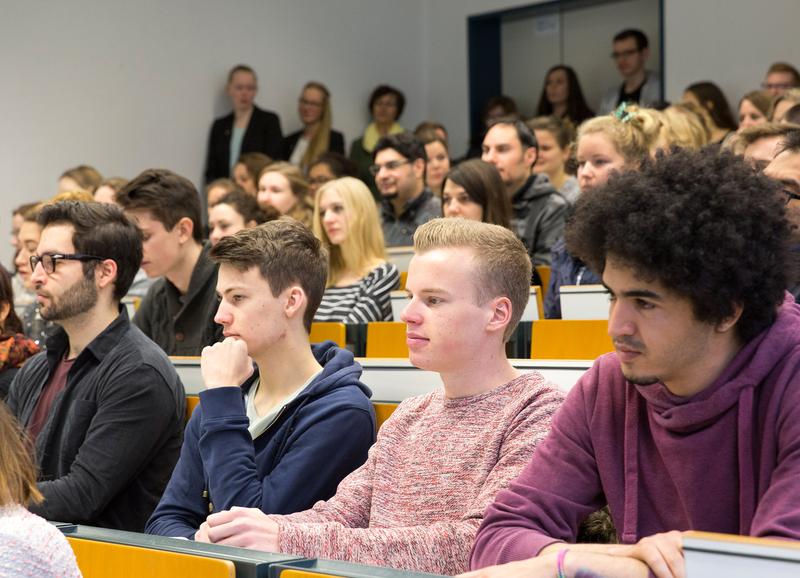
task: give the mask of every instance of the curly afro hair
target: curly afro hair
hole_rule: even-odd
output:
[[[697,320],[715,325],[734,314],[736,304],[744,309],[735,329],[742,342],[747,342],[773,323],[787,284],[788,253],[790,226],[785,216],[785,209],[778,184],[749,168],[741,158],[725,153],[719,155],[707,150],[699,151],[677,150],[644,164],[639,172],[630,172],[612,177],[606,185],[580,197],[565,233],[568,250],[596,271],[603,271],[608,255],[634,269],[642,279],[658,282],[690,300]]]

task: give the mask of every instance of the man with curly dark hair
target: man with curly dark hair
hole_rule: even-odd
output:
[[[515,571],[531,576],[573,575],[578,567],[605,576],[644,576],[650,571],[660,578],[685,576],[680,531],[696,530],[800,540],[800,505],[796,498],[800,467],[800,308],[785,291],[790,228],[777,183],[751,169],[740,157],[703,152],[676,151],[644,166],[641,172],[613,176],[605,186],[580,199],[566,233],[568,250],[601,274],[611,296],[609,327],[616,351],[599,358],[572,390],[553,422],[552,431],[521,475],[490,506],[472,552],[472,567],[518,562],[481,571],[483,576],[503,576]],[[588,514],[607,503],[623,546],[573,545],[578,525]]]

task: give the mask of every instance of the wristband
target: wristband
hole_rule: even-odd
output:
[[[567,553],[570,549],[564,548],[559,551],[557,555],[557,578],[567,578],[567,574],[565,568],[565,558]]]

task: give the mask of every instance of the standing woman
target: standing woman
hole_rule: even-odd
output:
[[[372,120],[365,130],[363,136],[352,142],[349,157],[358,166],[358,178],[368,185],[375,199],[379,201],[380,196],[375,185],[374,178],[369,169],[373,161],[372,153],[381,137],[404,132],[403,128],[397,121],[401,116],[405,106],[405,96],[400,90],[388,85],[380,85],[374,89],[370,97],[368,106]]]
[[[772,98],[768,93],[760,91],[753,91],[744,95],[739,104],[738,112],[739,116],[739,125],[738,132],[750,127],[758,125],[768,121],[770,115],[772,104]]]
[[[37,479],[30,442],[6,406],[0,402],[0,567],[3,576],[50,578],[79,578],[81,574],[77,566],[74,554],[63,534],[53,525],[26,509],[30,502],[42,502],[42,496],[37,487]]]
[[[329,269],[327,287],[313,321],[333,321],[357,324],[392,320],[390,293],[399,286],[399,276],[396,266],[387,262],[382,231],[376,206],[369,190],[360,180],[348,176],[328,182],[320,188],[314,205],[313,229],[316,236],[322,241],[329,253]]]
[[[329,91],[322,83],[311,81],[305,85],[298,101],[298,112],[304,128],[291,134],[284,139],[283,148],[283,158],[296,165],[305,173],[313,160],[323,153],[330,151],[344,154],[344,139],[342,133],[332,129],[332,116]]]
[[[536,116],[555,116],[561,119],[568,119],[572,122],[573,126],[577,126],[585,120],[593,117],[594,113],[586,102],[579,81],[575,72],[571,67],[564,65],[555,65],[547,73],[537,109]]]
[[[505,191],[505,186],[495,166],[480,159],[470,159],[459,164],[446,175],[443,186],[442,207],[444,217],[457,217],[484,222],[510,228],[511,207],[510,200]]]
[[[251,152],[261,152],[272,158],[281,158],[283,140],[278,116],[272,112],[263,110],[255,106],[254,102],[258,89],[256,74],[251,67],[244,65],[236,65],[229,73],[226,88],[233,110],[230,114],[214,121],[210,131],[205,171],[205,184],[220,178],[229,178],[232,174],[234,166],[242,153]]]
[[[538,156],[533,168],[534,173],[543,173],[548,177],[552,185],[572,204],[576,201],[580,191],[576,177],[567,172],[567,164],[572,153],[572,143],[574,139],[574,130],[571,121],[552,116],[534,118],[526,123],[535,135],[538,146]]]
[[[283,161],[279,161],[264,168],[259,176],[257,200],[260,207],[265,211],[270,207],[276,209],[280,214],[289,216],[301,222],[310,228],[313,214],[313,202],[310,198],[310,191],[309,186],[298,167]]]

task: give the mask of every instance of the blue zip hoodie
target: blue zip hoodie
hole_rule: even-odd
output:
[[[333,496],[340,481],[364,462],[369,448],[375,440],[376,427],[374,411],[370,402],[371,391],[358,380],[362,371],[351,352],[338,348],[331,341],[312,346],[312,351],[323,370],[299,395],[284,408],[267,430],[254,440],[248,430],[249,422],[245,409],[244,396],[258,378],[257,372],[238,388],[217,388],[201,392],[199,404],[188,423],[180,457],[165,492],[145,528],[146,533],[168,536],[193,538],[195,532],[210,513],[229,509],[235,506],[259,508],[266,513],[287,514],[308,509],[316,502]]]

